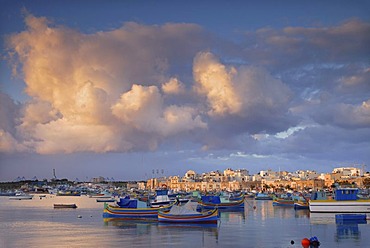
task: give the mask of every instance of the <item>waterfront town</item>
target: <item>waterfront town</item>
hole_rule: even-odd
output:
[[[162,187],[166,187],[175,191],[183,191],[187,192],[196,190],[205,192],[234,191],[253,191],[251,190],[273,192],[287,190],[294,190],[298,191],[309,190],[317,190],[330,188],[336,183],[340,185],[354,185],[360,188],[368,188],[370,185],[370,172],[364,172],[363,168],[349,167],[342,167],[338,168],[334,168],[332,172],[328,173],[318,173],[313,170],[298,170],[294,172],[281,171],[277,172],[270,170],[263,170],[254,175],[250,175],[248,170],[244,169],[240,169],[234,170],[229,168],[223,171],[212,171],[208,173],[198,174],[194,171],[190,170],[182,177],[178,176],[154,178],[147,181],[146,184],[141,184],[136,187],[141,188],[146,187],[152,189]],[[130,186],[135,187],[135,185]]]
[[[294,172],[282,171],[262,170],[252,176],[247,169],[233,169],[229,168],[223,171],[216,170],[206,173],[198,174],[192,170],[187,171],[184,176],[171,176],[153,177],[145,181],[116,181],[112,178],[98,177],[82,182],[77,179],[73,181],[66,179],[58,179],[55,177],[50,180],[44,179],[40,181],[35,178],[28,180],[24,178],[18,178],[12,182],[4,182],[0,183],[0,190],[3,191],[15,189],[20,189],[24,191],[30,191],[41,190],[45,188],[55,187],[59,185],[69,186],[72,188],[91,187],[97,189],[103,188],[113,192],[119,189],[123,191],[148,190],[154,190],[160,188],[167,188],[174,192],[190,192],[194,191],[209,192],[231,191],[258,192],[264,191],[265,192],[302,191],[329,189],[333,188],[335,184],[361,188],[370,188],[370,173],[364,171],[364,165],[360,168],[354,167],[344,167],[334,168],[330,173],[319,173],[313,170],[298,170]]]

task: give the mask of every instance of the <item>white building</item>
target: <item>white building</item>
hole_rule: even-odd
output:
[[[360,176],[361,172],[361,169],[353,167],[338,167],[333,169],[332,173],[341,173],[343,177],[344,176],[351,177],[356,177]]]

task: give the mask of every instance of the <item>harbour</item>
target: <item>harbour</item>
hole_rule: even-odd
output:
[[[169,224],[147,219],[139,220],[103,219],[104,202],[96,202],[96,199],[85,196],[60,196],[48,195],[40,199],[36,197],[26,201],[13,201],[5,197],[0,197],[0,247],[111,247],[115,246],[126,247],[244,247],[302,247],[301,242],[303,238],[317,237],[323,247],[365,247],[370,241],[368,234],[370,230],[369,220],[358,223],[337,223],[334,213],[310,213],[308,209],[298,210],[292,208],[273,206],[271,201],[265,201],[250,199],[246,199],[242,210],[220,211],[220,218],[218,224]],[[67,204],[73,202],[79,207],[72,209],[54,209],[53,204]]]

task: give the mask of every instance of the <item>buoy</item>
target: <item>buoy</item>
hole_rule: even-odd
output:
[[[294,240],[291,240],[290,244],[291,243],[293,245],[295,243]]]
[[[304,248],[305,246],[305,248],[310,246],[310,240],[307,238],[303,238],[305,239],[302,239],[301,243]]]
[[[320,242],[319,242],[317,237],[315,236],[314,236],[310,238],[310,245],[313,247],[319,247],[320,246]]]
[[[80,215],[78,215],[77,218],[82,218],[82,216]]]

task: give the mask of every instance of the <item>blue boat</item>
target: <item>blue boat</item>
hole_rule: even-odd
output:
[[[200,207],[204,209],[214,209],[216,208],[220,210],[237,210],[243,208],[244,208],[244,198],[238,201],[221,202],[220,197],[218,196],[202,196],[201,198],[201,202],[199,202]]]
[[[256,194],[255,199],[256,200],[273,200],[273,197],[267,194],[259,192],[259,193]]]
[[[172,205],[168,205],[161,207],[138,208],[137,205],[137,199],[134,199],[125,198],[121,199],[117,202],[118,206],[113,206],[106,203],[104,203],[103,219],[104,218],[110,218],[133,219],[157,219],[158,217],[158,211],[159,209],[168,210],[172,207]]]
[[[366,214],[335,214],[336,224],[351,223],[351,222],[360,223],[367,223],[366,216]]]

